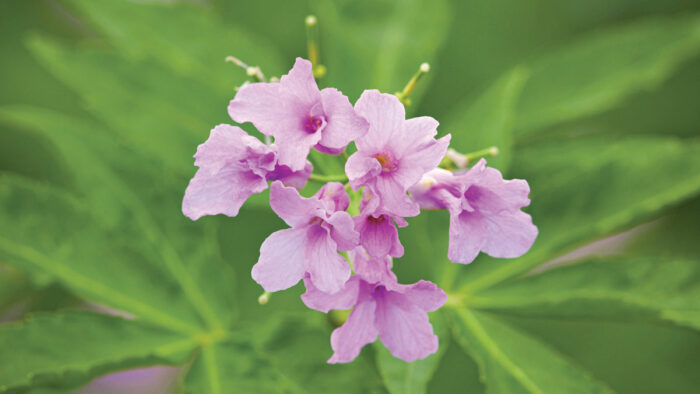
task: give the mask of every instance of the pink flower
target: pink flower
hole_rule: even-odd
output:
[[[352,187],[356,190],[365,185],[372,191],[371,210],[381,207],[385,211],[397,216],[416,216],[419,212],[418,206],[406,194],[407,189],[420,180],[423,174],[437,166],[444,155],[450,140],[449,135],[438,140],[434,138],[437,133],[438,122],[430,117],[419,117],[406,120],[404,107],[395,95],[383,94],[376,90],[365,90],[354,107],[358,114],[366,119],[370,123],[369,131],[355,141],[358,151],[349,158],[345,168]]]
[[[314,79],[310,62],[301,58],[297,58],[294,66],[287,75],[283,75],[279,83],[253,83],[242,87],[230,104],[228,110],[232,119],[239,123],[252,122],[258,130],[264,134],[273,136],[279,148],[279,163],[297,171],[303,168],[310,150],[313,146],[321,152],[337,154],[343,151],[349,142],[366,133],[368,127],[367,122],[356,114],[347,97],[334,88],[327,88],[320,91]]]
[[[277,165],[277,147],[267,146],[238,127],[223,124],[215,127],[206,142],[199,146],[195,155],[195,165],[200,168],[190,182],[185,192],[182,208],[184,214],[194,220],[206,215],[224,214],[228,216],[236,216],[241,206],[252,194],[261,192],[268,187],[267,180],[278,179],[299,188],[303,187],[311,172],[311,164],[307,162],[306,167],[300,171],[292,171],[286,167]]]
[[[423,179],[409,190],[413,199],[418,202],[423,209],[448,209],[450,213],[449,245],[448,256],[451,261],[466,264],[474,260],[480,251],[499,258],[512,258],[521,256],[530,249],[539,231],[530,216],[520,210],[529,205],[529,187],[526,181],[517,179],[505,181],[498,170],[486,166],[486,161],[482,158],[475,166],[465,172],[453,174],[445,170],[437,169],[425,175]]]
[[[292,228],[278,231],[270,235],[261,246],[259,259],[252,271],[252,277],[267,291],[278,291],[291,287],[307,274],[314,286],[327,293],[335,293],[341,289],[350,276],[350,268],[347,262],[338,252],[351,250],[357,245],[359,236],[355,230],[351,216],[346,211],[349,201],[342,184],[330,183],[321,188],[312,198],[302,198],[296,189],[284,186],[279,182],[273,182],[269,196],[272,209]]]
[[[400,257],[404,255],[404,249],[399,239],[397,227],[406,227],[408,224],[405,219],[399,216],[395,216],[385,211],[378,209],[371,211],[371,204],[367,203],[371,200],[371,193],[365,189],[362,200],[360,203],[360,215],[353,218],[355,224],[355,228],[360,235],[359,242],[369,255],[375,257],[383,257],[387,256]]]
[[[302,296],[302,300],[308,307],[324,312],[334,309],[353,309],[345,323],[331,334],[331,345],[334,353],[328,362],[333,363],[349,362],[356,358],[364,345],[374,342],[378,335],[383,344],[389,349],[394,356],[408,362],[425,357],[437,351],[438,347],[438,338],[434,333],[427,314],[440,308],[446,301],[447,295],[433,283],[423,280],[411,285],[400,285],[390,270],[390,258],[382,259],[365,259],[361,264],[376,265],[365,269],[373,273],[375,280],[368,280],[366,276],[358,273],[349,279],[342,290],[332,295],[324,293],[315,287],[313,282],[305,279],[306,291]],[[389,266],[380,267],[388,262]]]

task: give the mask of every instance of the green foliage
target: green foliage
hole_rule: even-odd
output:
[[[4,326],[0,332],[0,341],[3,351],[0,356],[3,367],[0,371],[1,391],[11,391],[33,386],[47,386],[80,383],[98,374],[130,366],[145,365],[156,363],[184,363],[195,344],[182,338],[177,334],[136,321],[89,312],[70,312],[64,313],[40,314],[21,323]]]
[[[692,81],[700,64],[689,61],[700,52],[700,25],[693,5],[623,2],[613,7],[603,1],[562,5],[551,0],[525,5],[436,1],[313,1],[309,10],[291,2],[270,7],[249,2],[165,3],[158,2],[72,0],[57,2],[39,14],[28,4],[11,11],[27,20],[6,26],[41,26],[44,34],[10,31],[26,46],[3,69],[0,114],[2,157],[0,169],[0,261],[10,267],[0,267],[0,312],[20,306],[40,314],[0,327],[0,392],[63,392],[108,372],[157,364],[183,365],[182,391],[194,393],[430,393],[691,392],[699,383],[695,356],[700,346],[698,247],[700,148],[694,116],[675,117],[675,109],[659,102],[697,103]],[[222,60],[232,54],[274,76],[286,71],[304,37],[290,37],[289,31],[303,31],[302,20],[285,20],[310,10],[317,14],[321,31],[321,60],[329,69],[321,84],[338,87],[354,100],[366,87],[398,92],[423,61],[432,63],[432,73],[420,81],[409,110],[439,118],[441,132],[453,134],[453,147],[464,153],[496,145],[502,154],[488,161],[512,177],[527,179],[532,189],[530,212],[541,233],[529,254],[508,262],[483,256],[467,267],[446,262],[447,213],[425,212],[400,233],[407,255],[394,263],[401,282],[432,278],[450,294],[447,306],[430,316],[441,343],[439,353],[409,364],[395,358],[379,343],[366,348],[354,363],[329,366],[331,319],[300,304],[298,288],[273,295],[267,306],[256,304],[261,290],[249,277],[263,238],[283,225],[267,208],[267,194],[252,197],[236,219],[205,218],[193,223],[180,212],[181,197],[194,169],[191,155],[216,123],[228,122],[225,109],[245,73]],[[617,255],[550,269],[542,265],[576,247],[660,217]],[[311,158],[320,174],[333,175],[343,171],[341,159],[315,154]],[[6,76],[32,74],[49,93],[43,98],[35,86],[17,95],[18,83]],[[117,309],[130,318],[73,310],[76,298],[96,310]],[[657,125],[673,124],[674,130],[652,130],[646,119]],[[18,45],[3,42],[3,50],[19,52]]]

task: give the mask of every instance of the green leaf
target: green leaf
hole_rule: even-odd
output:
[[[517,314],[551,317],[590,317],[630,321],[655,319],[665,320],[700,329],[700,262],[688,260],[666,260],[640,257],[636,258],[613,257],[600,260],[587,261],[553,269],[494,287],[468,300],[469,304],[481,309],[495,309]]]
[[[669,206],[696,195],[700,190],[700,142],[669,137],[633,137],[611,141],[601,135],[575,138],[555,139],[525,146],[518,150],[513,165],[514,177],[527,179],[531,188],[531,206],[529,210],[540,232],[531,251],[517,260],[500,261],[482,256],[474,263],[464,269],[464,290],[473,293],[528,271],[538,265],[579,245],[625,229],[657,215]]]
[[[51,314],[39,314],[25,322],[0,326],[0,345],[3,350],[0,354],[0,391],[15,390],[32,386],[59,385],[73,387],[95,376],[123,368],[168,363],[184,363],[196,345],[190,340],[164,330],[147,325],[142,322],[88,312],[67,312]]]
[[[437,352],[425,358],[411,362],[406,362],[393,356],[390,351],[383,346],[380,342],[375,342],[375,347],[377,358],[377,365],[382,376],[386,387],[391,394],[422,394],[426,393],[427,386],[447,349],[449,341],[449,334],[441,313],[433,313],[431,316],[431,321],[435,333],[441,341]]]
[[[460,152],[466,153],[495,146],[499,149],[499,154],[495,157],[487,159],[489,166],[499,168],[503,173],[507,170],[511,157],[511,152],[513,143],[512,130],[515,112],[515,106],[523,86],[527,79],[527,71],[521,68],[516,68],[502,77],[490,87],[473,103],[461,103],[456,106],[441,125],[441,129],[452,134],[451,146]]]
[[[175,75],[165,68],[152,62],[131,63],[109,51],[93,48],[71,49],[50,40],[35,37],[29,41],[30,49],[37,57],[56,77],[78,93],[90,113],[103,122],[106,128],[117,133],[127,145],[165,163],[171,168],[182,173],[193,173],[192,158],[198,144],[205,140],[210,129],[219,121],[225,121],[225,104],[233,94],[217,94],[193,79]]]
[[[558,123],[593,114],[610,109],[632,94],[642,90],[654,88],[670,76],[680,64],[700,51],[700,16],[687,16],[644,20],[592,34],[528,64],[531,76],[525,87],[519,104],[516,130],[518,135],[525,135]]]
[[[131,313],[155,324],[191,334],[198,332],[201,325],[198,315],[167,270],[156,264],[143,264],[151,258],[146,245],[127,242],[123,234],[107,230],[76,200],[60,192],[22,179],[5,176],[0,181],[0,203],[6,208],[0,211],[0,257],[9,264],[30,272],[40,271],[49,274],[74,291],[88,299]]]
[[[157,60],[163,65],[181,74],[198,79],[217,92],[232,94],[232,87],[239,83],[245,74],[230,63],[224,63],[225,56],[235,56],[251,65],[258,65],[269,75],[278,75],[285,70],[281,67],[286,63],[272,47],[249,31],[245,31],[229,24],[225,25],[212,10],[195,4],[178,3],[170,4],[153,2],[119,1],[98,2],[87,0],[73,0],[68,1],[121,52],[128,57],[137,60],[152,58]],[[299,40],[303,41],[304,37],[300,35]]]
[[[319,27],[322,33],[321,60],[328,68],[328,75],[324,80],[327,84],[338,88],[351,98],[357,98],[364,89],[375,88],[387,93],[394,93],[402,90],[421,63],[434,61],[438,49],[445,38],[450,22],[449,8],[446,1],[409,0],[398,3],[385,0],[345,0],[332,2],[326,1],[314,1],[313,8],[319,18]],[[412,95],[412,101],[416,102],[426,82],[423,78],[418,88]]]
[[[455,338],[477,362],[480,368],[482,379],[486,385],[488,393],[555,393],[559,392],[574,393],[613,393],[605,385],[595,380],[586,372],[572,363],[553,349],[524,333],[486,314],[462,308],[453,311]]]
[[[20,300],[32,292],[33,286],[25,275],[10,267],[0,266],[0,316],[4,310]]]
[[[100,127],[86,120],[75,119],[46,110],[22,107],[0,108],[0,120],[5,120],[40,133],[54,143],[71,170],[77,187],[94,214],[109,227],[129,238],[134,245],[143,244],[146,239],[155,261],[162,262],[171,273],[191,302],[211,325],[223,326],[232,318],[235,307],[235,298],[229,290],[233,279],[232,268],[221,259],[215,239],[215,223],[210,221],[193,222],[183,216],[180,207],[182,194],[186,185],[185,179],[163,175],[163,169],[149,160],[121,146],[115,137],[104,132],[96,132]]]

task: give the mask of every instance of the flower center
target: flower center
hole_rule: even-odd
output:
[[[381,215],[377,217],[373,216],[374,215],[369,215],[367,218],[368,221],[373,224],[380,224],[384,222],[385,220],[385,215]]]
[[[310,115],[304,120],[303,125],[303,127],[306,132],[310,134],[314,133],[321,127],[323,123],[323,119],[319,117],[315,117]]]
[[[393,155],[387,152],[388,153],[383,153],[372,156],[378,161],[381,166],[382,172],[388,173],[395,171],[398,165]]]

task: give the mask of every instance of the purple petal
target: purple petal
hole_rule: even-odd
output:
[[[439,122],[431,117],[424,116],[404,120],[402,124],[402,129],[401,138],[392,139],[392,146],[398,157],[403,157],[404,153],[416,150],[417,148],[434,141],[434,136],[437,135],[437,129]]]
[[[324,293],[315,287],[308,277],[303,280],[307,291],[301,295],[301,299],[307,307],[326,313],[332,310],[346,310],[351,308],[355,305],[357,301],[360,281],[358,277],[351,277],[345,284],[341,290],[333,294]]]
[[[294,228],[277,231],[270,235],[263,243],[261,247],[259,260],[252,268],[252,278],[267,291],[273,292],[286,289],[294,285],[303,278],[305,271],[304,260],[305,262],[304,248],[307,238],[307,228]]]
[[[376,304],[370,297],[358,303],[350,314],[346,322],[340,327],[334,330],[331,336],[331,346],[334,351],[334,353],[327,363],[343,363],[352,361],[357,357],[364,346],[375,341],[378,335],[378,331],[374,324]]]
[[[459,183],[450,171],[441,168],[437,168],[423,175],[420,181],[408,189],[412,199],[419,204],[420,208],[430,210],[446,209],[451,206],[459,205],[459,196],[462,192],[463,187]]]
[[[348,143],[364,135],[369,130],[369,125],[365,119],[357,115],[348,98],[335,88],[326,88],[321,91],[321,99],[327,124],[323,131],[323,135],[318,144],[328,153],[333,152],[342,152]]]
[[[413,303],[411,299],[397,292],[384,290],[384,294],[376,297],[376,319],[375,323],[380,333],[380,339],[394,356],[408,362],[423,358],[437,351],[438,347],[438,337],[434,335],[432,326],[429,321],[427,313],[422,309],[421,305]]]
[[[355,140],[358,151],[364,151],[369,155],[376,153],[387,145],[393,144],[396,140],[393,136],[401,132],[403,128],[403,123],[405,119],[405,111],[404,107],[395,95],[381,93],[377,90],[365,90],[355,104],[355,110],[357,114],[366,119],[369,123],[369,131],[363,136]]]
[[[404,252],[403,246],[401,245],[396,227],[392,219],[389,215],[382,214],[376,215],[368,214],[354,217],[357,230],[360,234],[360,243],[371,256],[376,257],[382,257],[389,255],[396,257],[401,257]]]
[[[404,286],[403,293],[408,301],[418,306],[425,312],[432,312],[438,309],[444,305],[447,299],[447,294],[434,283],[422,280],[414,284]]]
[[[305,59],[297,57],[294,65],[287,75],[281,76],[280,83],[282,90],[295,96],[308,107],[310,107],[321,101],[321,94],[319,90],[312,71],[312,66],[311,62]]]
[[[380,205],[381,209],[396,216],[407,217],[417,216],[420,212],[418,204],[411,200],[406,193],[406,189],[400,184],[394,180],[391,176],[380,176],[376,178],[376,194],[380,199]]]
[[[249,171],[234,167],[226,167],[214,173],[210,173],[203,169],[199,169],[188,185],[183,199],[182,208],[183,214],[191,219],[196,220],[203,216],[221,214],[233,217],[237,215],[242,205],[252,194],[261,192],[267,188],[267,182],[261,177]]]
[[[279,146],[278,160],[279,164],[288,166],[294,171],[303,170],[311,147],[317,144],[321,137],[321,132],[309,132],[304,125],[315,113],[323,110],[320,104],[321,96],[311,72],[311,66],[308,61],[298,58],[293,68],[288,75],[282,76],[280,83],[255,83],[247,85],[241,88],[229,105],[229,114],[237,123],[252,122],[258,130],[264,134],[275,136],[275,144]],[[323,121],[323,117],[318,118]]]
[[[363,248],[359,247],[354,250],[350,253],[350,257],[353,262],[356,274],[369,284],[382,284],[389,287],[394,287],[397,283],[397,279],[391,270],[392,266],[392,259],[388,256],[383,256],[379,258],[370,257]]]
[[[273,169],[276,155],[274,149],[265,145],[257,139],[247,134],[245,131],[238,127],[225,124],[221,124],[211,130],[209,138],[202,144],[198,146],[195,156],[195,166],[206,169],[210,172],[215,172],[224,167],[240,161],[244,162],[251,160],[251,166],[253,170],[262,170],[269,171]]]
[[[431,139],[423,144],[414,146],[414,148],[406,151],[404,156],[400,158],[401,164],[394,175],[394,179],[407,189],[417,183],[425,173],[437,167],[444,156],[450,141],[451,137],[449,134],[436,141]]]
[[[294,227],[308,224],[312,220],[324,212],[322,203],[317,199],[301,197],[296,188],[284,186],[280,181],[274,181],[270,187],[270,205],[274,212],[287,223],[290,227]]]
[[[382,171],[380,163],[377,160],[358,151],[350,156],[345,166],[345,171],[353,190],[357,190],[362,186],[367,184],[372,179],[380,175]]]
[[[332,239],[337,243],[337,249],[341,251],[348,251],[354,249],[359,243],[360,234],[355,230],[355,226],[352,217],[347,212],[339,211],[332,214],[326,221],[332,226],[330,232]]]
[[[299,171],[292,171],[288,166],[276,165],[273,171],[267,174],[266,180],[271,181],[279,180],[286,186],[290,186],[300,190],[305,186],[312,172],[313,168],[312,164],[308,160],[303,170]]]
[[[323,292],[332,294],[341,290],[350,276],[351,272],[348,262],[341,256],[337,252],[336,242],[331,237],[328,230],[319,224],[313,224],[307,228],[307,236],[306,243],[303,247],[304,252],[306,269],[314,286]]]
[[[527,252],[534,242],[538,233],[537,227],[532,223],[531,216],[521,211],[503,211],[496,213],[485,214],[480,212],[473,212],[463,211],[458,215],[452,214],[449,233],[449,243],[448,256],[451,261],[466,264],[474,260],[480,250],[494,257],[501,258],[511,258],[518,257]]]
[[[314,194],[314,198],[321,200],[327,204],[329,212],[344,211],[348,208],[350,201],[347,193],[345,190],[344,185],[338,182],[329,182],[323,186]]]

